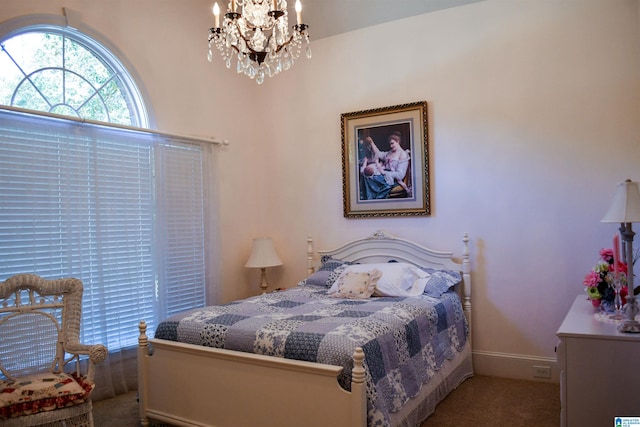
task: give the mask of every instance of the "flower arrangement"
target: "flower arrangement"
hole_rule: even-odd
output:
[[[586,275],[583,282],[588,298],[594,307],[600,307],[606,311],[611,311],[615,310],[615,290],[614,279],[616,272],[621,285],[620,294],[623,306],[626,301],[627,289],[627,265],[617,260],[617,269],[613,249],[600,249],[600,259],[591,272]]]

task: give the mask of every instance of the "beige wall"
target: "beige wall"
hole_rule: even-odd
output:
[[[488,0],[312,42],[313,59],[300,58],[295,67],[260,86],[226,69],[219,59],[212,64],[206,61],[206,30],[211,24],[209,1],[112,0],[101,2],[34,0],[23,2],[0,0],[0,22],[28,13],[60,15],[62,5],[82,12],[82,24],[117,47],[139,76],[151,102],[157,127],[165,131],[218,136],[232,142],[219,153],[223,300],[246,296],[257,290],[258,272],[243,269],[253,236],[272,235],[285,265],[268,271],[273,286],[290,286],[305,275],[306,235],[314,236],[318,248],[332,247],[380,228],[436,249],[461,249],[461,235],[468,231],[472,240],[474,323],[474,347],[477,352],[553,359],[557,328],[575,296],[583,291],[581,281],[596,261],[599,248],[609,247],[616,226],[600,223],[618,181],[628,178],[639,180],[640,51],[637,0]],[[421,218],[343,219],[342,212],[340,113],[428,100],[433,215]],[[244,111],[236,117],[226,110],[231,105]]]
[[[610,247],[616,225],[599,223],[610,202],[616,183],[628,178],[640,181],[640,74],[637,1],[523,1],[497,0],[480,2],[314,42],[312,61],[301,60],[293,71],[268,82],[273,95],[287,100],[278,104],[281,125],[269,142],[274,186],[268,211],[272,214],[268,224],[284,258],[283,283],[292,283],[304,274],[304,236],[313,234],[319,247],[334,246],[348,238],[355,238],[380,228],[437,248],[458,250],[460,235],[469,231],[472,241],[474,324],[474,348],[478,351],[555,358],[556,332],[574,297],[583,291],[582,278],[596,264],[599,248]],[[349,219],[342,218],[340,113],[417,101],[428,100],[433,214],[429,218]]]

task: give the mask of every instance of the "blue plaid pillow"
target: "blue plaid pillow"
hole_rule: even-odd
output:
[[[317,271],[305,279],[298,283],[298,286],[310,285],[331,287],[337,278],[341,270],[340,267],[353,264],[353,263],[332,258],[329,256],[323,256],[321,259],[321,266]]]
[[[431,276],[426,284],[424,294],[434,297],[439,297],[451,288],[461,282],[461,276],[459,272],[447,270],[438,270],[431,268],[423,267],[422,270],[432,275]]]

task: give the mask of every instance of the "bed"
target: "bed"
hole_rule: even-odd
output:
[[[416,426],[433,413],[437,404],[473,373],[471,353],[471,284],[468,234],[463,235],[461,256],[455,259],[452,252],[435,251],[379,230],[370,236],[347,243],[333,250],[318,251],[320,265],[318,269],[311,239],[307,241],[308,277],[292,288],[218,306],[193,310],[171,317],[159,325],[154,340],[146,336],[146,323],[141,320],[138,351],[139,412],[142,425],[149,425],[150,419],[180,426],[316,426],[321,427]],[[389,296],[386,286],[397,271],[402,271],[404,281],[409,273],[417,275],[401,292],[421,291],[419,296]]]

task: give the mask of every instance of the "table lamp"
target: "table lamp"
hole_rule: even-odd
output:
[[[249,258],[245,265],[248,268],[261,268],[261,281],[260,286],[263,294],[267,292],[268,284],[266,274],[266,268],[269,267],[279,266],[283,264],[276,252],[271,238],[267,237],[261,237],[253,239],[252,250]]]
[[[623,241],[623,254],[627,267],[627,302],[625,311],[626,317],[618,328],[620,332],[640,333],[640,322],[636,321],[635,318],[639,311],[638,305],[634,291],[633,252],[633,239],[635,234],[632,230],[632,223],[636,222],[640,222],[640,193],[637,182],[627,181],[617,184],[617,186],[611,206],[601,221],[611,223],[620,223],[620,234]]]

